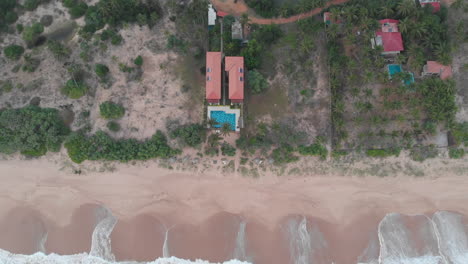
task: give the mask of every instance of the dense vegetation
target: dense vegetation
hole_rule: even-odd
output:
[[[287,17],[301,13],[323,6],[327,1],[325,0],[311,0],[289,1],[285,1],[281,4],[277,3],[277,1],[269,0],[245,0],[248,6],[255,10],[255,12],[263,17],[269,18],[274,17]]]
[[[96,5],[90,6],[87,9],[85,15],[85,20],[86,24],[82,31],[85,33],[93,33],[98,30],[103,28],[107,24],[114,27],[119,26],[125,23],[132,23],[137,22],[141,25],[146,25],[153,26],[158,21],[161,16],[161,9],[157,1],[120,0],[100,0]]]
[[[72,160],[77,163],[81,163],[86,160],[102,160],[126,162],[133,160],[147,160],[158,157],[163,158],[171,157],[180,153],[180,151],[172,149],[168,146],[166,137],[161,131],[157,131],[150,139],[144,141],[140,141],[133,139],[124,139],[118,140],[111,137],[104,132],[98,131],[97,133],[91,136],[87,136],[80,132],[74,133],[66,140],[65,144],[68,154]]]
[[[119,104],[114,103],[110,101],[106,101],[106,102],[101,103],[99,107],[101,116],[106,119],[118,119],[124,116],[125,112],[125,108]]]
[[[0,0],[0,33],[6,31],[9,24],[10,24],[14,23],[17,19],[18,17],[14,9],[15,9],[17,3],[16,0]]]
[[[0,110],[0,152],[10,154],[17,152],[30,156],[39,156],[43,155],[48,151],[52,151],[56,152],[60,150],[61,144],[70,130],[64,124],[57,110],[48,108],[40,108],[36,106],[28,106],[20,109],[10,109]]]
[[[203,125],[199,124],[189,124],[187,125],[183,125],[176,128],[171,131],[170,136],[173,138],[178,138],[185,144],[189,146],[194,147],[198,146],[202,143],[203,143],[206,137],[206,129]]]

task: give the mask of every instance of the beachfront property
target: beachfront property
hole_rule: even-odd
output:
[[[439,0],[419,0],[421,7],[425,7],[427,5],[431,5],[434,13],[440,11],[441,7],[441,4]],[[414,1],[419,1],[417,0],[416,0]]]
[[[375,37],[371,39],[372,48],[374,48],[374,50],[376,46],[382,46],[383,50],[381,54],[385,56],[393,56],[397,55],[404,50],[402,35],[399,31],[398,26],[399,21],[392,19],[384,19],[379,21],[381,28],[375,33]]]
[[[206,100],[208,104],[207,111],[207,118],[216,121],[217,125],[213,126],[216,128],[220,128],[224,124],[228,123],[233,131],[239,132],[242,125],[242,108],[244,100],[244,84],[245,80],[244,73],[244,57],[226,57],[223,64],[222,52],[206,52]],[[223,88],[226,84],[222,74],[223,65],[228,81],[227,91],[223,91],[222,86]]]
[[[221,52],[207,52],[206,55],[206,99],[209,104],[219,104],[221,99],[221,64],[222,56]]]
[[[229,87],[228,85],[229,93],[229,99],[231,102],[231,104],[238,104],[243,103],[244,97],[244,82],[245,84],[244,75],[244,57],[229,57],[229,56],[225,58],[225,70],[227,74],[229,81]]]
[[[443,80],[447,79],[452,77],[452,70],[451,66],[443,65],[435,61],[427,61],[426,65],[424,65],[422,74],[420,74],[424,77],[425,76],[438,76]]]

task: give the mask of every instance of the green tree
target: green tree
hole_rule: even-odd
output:
[[[23,5],[26,10],[31,11],[35,10],[38,6],[40,2],[38,1],[40,0],[26,0]]]
[[[193,147],[195,147],[199,145],[205,141],[206,135],[206,130],[203,125],[199,124],[187,124],[189,125],[184,125],[172,130],[171,135],[172,138],[179,138],[187,145]]]
[[[101,103],[99,107],[101,116],[106,119],[118,119],[124,116],[125,112],[125,108],[119,104],[114,103],[110,101],[106,101],[106,102]]]
[[[107,123],[107,127],[110,131],[115,132],[116,132],[120,131],[120,127],[121,128],[119,124],[120,123],[118,123],[114,121],[111,121]]]
[[[4,49],[4,53],[7,58],[13,60],[19,60],[24,52],[24,48],[23,47],[18,45],[12,44],[13,45],[6,46]]]

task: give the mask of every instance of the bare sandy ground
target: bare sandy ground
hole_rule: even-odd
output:
[[[10,235],[0,238],[0,247],[21,252],[29,253],[41,248],[37,244],[24,246],[23,240],[40,241],[42,230],[48,227],[47,250],[67,254],[89,251],[91,233],[95,225],[93,211],[96,205],[106,205],[119,220],[112,237],[112,243],[117,259],[149,260],[163,255],[162,247],[166,230],[170,229],[171,254],[186,258],[202,257],[214,261],[232,258],[233,239],[242,220],[248,222],[246,235],[250,243],[249,248],[255,251],[257,263],[266,263],[273,258],[287,264],[288,255],[281,224],[291,217],[306,217],[312,223],[316,224],[338,254],[339,263],[351,263],[365,249],[369,237],[385,214],[392,212],[407,214],[429,214],[438,210],[448,210],[468,214],[466,190],[468,178],[461,176],[444,175],[417,178],[407,177],[344,177],[340,175],[276,176],[270,174],[257,179],[217,173],[175,172],[159,168],[156,164],[141,166],[118,165],[116,172],[91,173],[79,175],[59,171],[56,165],[44,159],[27,161],[16,160],[0,161],[0,220],[0,227],[3,231],[10,230]],[[15,243],[8,241],[15,235],[19,240]],[[23,223],[24,219],[29,219],[33,224]],[[20,235],[14,230],[21,230],[25,234]]]

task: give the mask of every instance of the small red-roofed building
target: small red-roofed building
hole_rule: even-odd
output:
[[[425,7],[427,5],[431,5],[433,9],[434,14],[435,13],[441,10],[441,4],[439,0],[419,0],[421,7]]]
[[[427,61],[427,63],[423,68],[422,76],[438,76],[443,80],[448,79],[452,77],[452,70],[451,66],[443,65],[435,61]]]
[[[229,57],[225,57],[225,71],[227,72],[229,81],[229,98],[231,101],[231,103],[243,103],[244,99],[244,85],[245,81],[244,76],[245,69],[244,68],[244,57],[231,57],[227,56]]]
[[[221,97],[221,68],[222,56],[221,52],[207,52],[206,55],[206,99],[208,103],[213,104],[219,104]]]
[[[398,29],[398,20],[388,19],[384,19],[379,21],[381,25],[381,29],[375,33],[375,38],[371,39],[372,47],[374,48],[377,46],[382,46],[383,50],[382,55],[396,55],[405,49],[404,48],[402,36]]]

